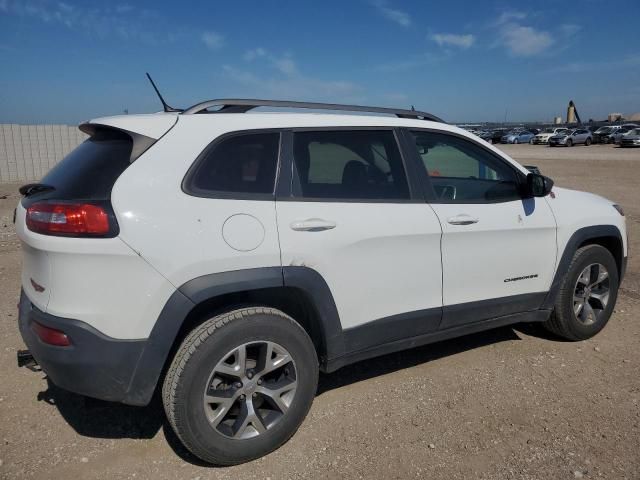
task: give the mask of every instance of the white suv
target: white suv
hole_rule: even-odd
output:
[[[30,352],[21,352],[22,362],[37,362],[56,385],[80,394],[135,405],[146,405],[156,390],[161,392],[168,419],[185,446],[204,461],[224,465],[248,461],[272,451],[292,436],[307,414],[316,392],[318,371],[331,372],[347,364],[406,348],[518,322],[540,322],[556,334],[570,340],[588,339],[604,327],[611,315],[627,260],[627,234],[622,209],[600,196],[553,187],[549,178],[530,172],[490,144],[425,112],[349,106],[249,100],[216,100],[176,112],[99,118],[79,126],[91,136],[37,183],[24,186],[15,221],[24,256],[19,320],[21,332]],[[249,112],[259,106],[371,112],[375,115]]]

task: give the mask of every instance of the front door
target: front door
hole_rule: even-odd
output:
[[[448,328],[501,316],[538,309],[551,285],[556,259],[556,222],[545,198],[522,198],[519,185],[524,177],[515,167],[488,148],[466,138],[449,133],[417,130],[412,132],[434,196],[431,205],[439,218],[443,229],[442,246],[443,280],[443,319],[441,328]]]

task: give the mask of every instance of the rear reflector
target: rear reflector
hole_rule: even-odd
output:
[[[44,343],[51,345],[58,346],[70,346],[71,342],[68,336],[62,331],[45,326],[39,323],[34,321],[32,324],[32,329],[40,339]]]
[[[29,230],[40,234],[66,236],[94,236],[107,235],[110,231],[109,213],[101,206],[88,203],[66,203],[38,202],[28,207],[26,215],[26,224]]]

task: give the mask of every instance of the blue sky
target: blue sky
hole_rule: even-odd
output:
[[[640,1],[634,0],[531,1],[514,3],[502,1],[401,1],[397,0],[307,1],[156,1],[0,0],[0,122],[29,123],[54,122],[72,124],[101,115],[158,111],[159,104],[143,74],[150,71],[170,105],[184,107],[205,99],[225,97],[272,98],[410,107],[429,111],[451,121],[502,121],[506,116],[509,121],[547,120],[565,113],[568,101],[573,98],[582,117],[600,119],[610,112],[640,112]]]

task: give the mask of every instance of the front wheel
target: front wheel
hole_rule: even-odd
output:
[[[588,245],[577,250],[569,268],[562,282],[556,300],[553,313],[548,321],[543,324],[546,329],[563,338],[574,341],[583,340],[593,337],[606,325],[610,318],[617,299],[619,280],[617,266],[612,254],[606,249],[599,245]]]
[[[207,320],[185,338],[174,358],[164,381],[162,393],[164,407],[170,424],[186,448],[202,460],[217,465],[234,465],[260,457],[278,448],[293,435],[306,416],[315,396],[318,377],[318,361],[313,343],[303,328],[283,312],[268,307],[252,307],[232,311]]]
[[[585,141],[585,146],[590,146],[592,142],[590,138],[587,138]]]
[[[572,147],[573,145],[573,143],[571,139],[568,139],[566,143],[567,148],[568,147]]]
[[[519,142],[517,138],[515,140],[514,138],[513,144],[518,144]]]

